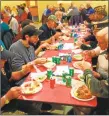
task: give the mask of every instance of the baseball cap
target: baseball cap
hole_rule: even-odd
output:
[[[21,32],[23,36],[24,35],[28,35],[30,36],[37,35],[38,36],[42,34],[43,31],[36,28],[36,27],[32,25],[28,25],[24,27]]]
[[[50,15],[48,18],[48,20],[53,20],[54,22],[58,24],[58,21],[56,16],[54,15]]]
[[[108,46],[107,50],[103,51],[105,52],[100,53],[100,55],[107,54],[109,53],[109,48]]]
[[[1,52],[1,59],[6,60],[10,59],[10,58],[14,57],[14,53],[11,52],[5,49],[2,49]]]
[[[21,24],[22,29],[23,28],[31,23],[33,23],[33,21],[29,19],[24,20]]]

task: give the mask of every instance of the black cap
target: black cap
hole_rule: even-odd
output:
[[[10,58],[14,57],[14,53],[11,52],[5,49],[4,48],[1,52],[1,59],[5,60],[12,59]]]
[[[35,35],[40,36],[38,35],[42,34],[43,31],[38,29],[34,26],[32,25],[28,25],[23,28],[21,33],[23,34],[21,35],[27,35],[31,36]]]
[[[23,28],[31,23],[33,23],[33,21],[29,19],[24,20],[21,24],[22,29]]]
[[[100,55],[107,54],[109,53],[109,48],[108,46],[107,50],[103,51],[105,52],[100,53]]]

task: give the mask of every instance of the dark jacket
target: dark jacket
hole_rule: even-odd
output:
[[[85,8],[81,10],[80,14],[82,17],[83,21],[85,21],[85,20],[89,22],[89,19],[87,15],[85,14],[87,14],[87,10]]]
[[[55,30],[48,28],[47,24],[43,24],[40,28],[40,30],[43,30],[43,33],[39,36],[39,40],[42,41],[49,39],[49,38],[55,34]]]
[[[4,44],[7,50],[9,50],[9,49],[13,42],[14,36],[15,35],[13,35],[11,30],[5,32],[3,32],[1,37]]]

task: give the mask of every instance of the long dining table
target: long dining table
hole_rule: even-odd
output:
[[[33,94],[25,95],[20,96],[19,99],[24,100],[34,101],[39,102],[56,103],[56,104],[69,105],[73,106],[74,105],[79,106],[92,107],[96,107],[97,105],[97,101],[96,96],[94,99],[86,101],[82,101],[74,98],[74,97],[71,96],[71,89],[73,88],[69,87],[65,86],[66,85],[55,84],[54,88],[50,88],[50,80],[46,79],[42,84],[43,86],[42,90],[37,93]],[[73,51],[69,49],[67,50],[46,50],[44,54],[43,53],[42,57],[47,58],[52,58],[54,56],[59,56],[59,53],[69,53],[76,54],[71,52]],[[61,63],[55,66],[60,66],[67,65],[71,67],[73,67],[73,63],[76,61],[71,61],[73,62],[69,63],[66,61],[61,61]],[[37,65],[37,68],[40,69],[41,72],[47,71],[47,68],[42,65]],[[74,41],[73,37],[68,40],[64,40],[63,43],[73,43]],[[77,77],[78,73],[74,73],[73,79],[77,79]],[[25,81],[26,82],[27,82],[31,79],[30,74]],[[54,66],[53,71],[55,71],[56,67],[55,68]]]

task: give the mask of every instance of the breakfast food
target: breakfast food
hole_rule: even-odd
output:
[[[47,77],[46,75],[42,75],[38,76],[32,80],[35,80],[39,82],[43,82]]]
[[[75,93],[75,96],[79,98],[80,99],[88,99],[92,98],[92,95],[87,86],[83,85],[77,89]]]
[[[48,62],[43,65],[47,68],[54,68],[52,67],[56,66],[56,64],[52,62]]]
[[[22,93],[27,94],[32,94],[38,92],[41,88],[41,83],[40,83],[36,81],[28,81],[30,82],[26,82],[21,86],[22,88]]]
[[[84,61],[78,61],[73,63],[75,64],[73,64],[75,68],[81,69],[82,70],[84,66],[86,66],[90,68],[91,70],[91,64],[90,63],[83,60]]]
[[[81,54],[77,54],[73,56],[73,60],[82,60],[83,58]]]

